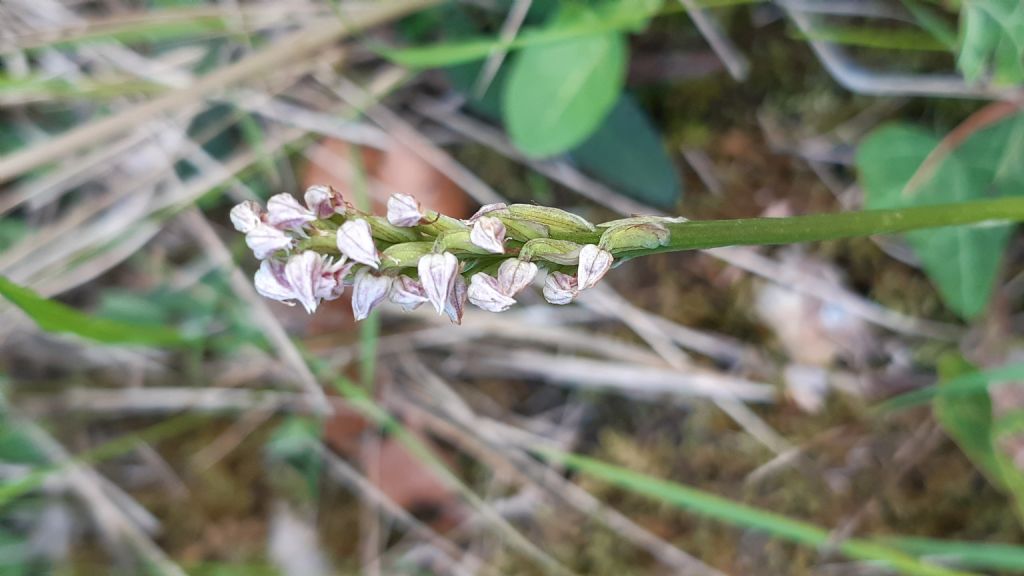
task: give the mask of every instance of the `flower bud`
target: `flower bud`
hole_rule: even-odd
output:
[[[513,204],[507,208],[511,216],[516,219],[525,220],[543,225],[547,227],[552,237],[558,238],[563,235],[573,235],[595,231],[595,226],[585,219],[569,212],[555,208],[538,206],[527,204]]]
[[[400,227],[412,227],[418,225],[423,218],[420,204],[414,197],[404,194],[392,194],[387,203],[387,219],[390,224]]]
[[[500,254],[504,254],[505,226],[499,219],[487,216],[482,216],[474,222],[470,232],[470,240],[474,245],[491,253]]]
[[[517,302],[502,292],[497,279],[484,273],[477,273],[472,276],[468,290],[468,298],[470,302],[482,309],[493,312],[503,312]]]
[[[372,237],[370,225],[363,219],[347,220],[337,231],[337,246],[340,252],[350,259],[377,269],[380,263],[377,251]]]
[[[445,303],[445,307],[444,311],[447,315],[452,323],[461,325],[468,294],[466,282],[460,274],[456,274],[453,283],[449,296]]]
[[[435,243],[435,250],[448,251],[460,254],[466,253],[483,255],[492,253],[490,251],[477,245],[472,239],[472,231],[463,229],[461,230],[452,230],[440,233],[436,238]]]
[[[638,224],[656,224],[683,223],[689,221],[684,217],[641,216],[634,216],[625,218],[608,221],[597,225],[598,228],[608,228],[627,225]]]
[[[267,201],[267,221],[270,225],[283,230],[300,228],[304,225],[317,219],[312,211],[302,206],[291,194],[281,193],[273,196]]]
[[[600,242],[600,247],[613,253],[639,249],[655,249],[668,243],[670,236],[670,232],[664,225],[653,222],[646,223],[636,223],[620,225],[608,228],[603,233]]]
[[[230,219],[236,230],[244,234],[250,232],[263,222],[264,213],[260,205],[253,201],[243,201],[231,209],[230,214]]]
[[[475,213],[469,218],[467,222],[472,223],[476,222],[480,218],[491,212],[502,210],[505,210],[509,207],[504,203],[485,204]]]
[[[284,263],[273,260],[263,260],[254,277],[254,284],[257,291],[261,296],[284,303],[290,306],[294,305],[295,293],[286,277]]]
[[[585,290],[595,285],[607,272],[610,268],[614,259],[611,253],[592,244],[589,244],[582,247],[579,255],[578,280],[578,290]]]
[[[384,270],[390,269],[416,267],[420,258],[433,252],[434,242],[404,242],[406,243],[396,244],[389,247],[384,250],[381,255],[381,269]]]
[[[577,282],[576,278],[556,271],[549,274],[546,278],[543,290],[543,294],[545,298],[550,304],[563,305],[571,303],[575,298],[578,293]]]
[[[336,214],[344,214],[346,210],[342,194],[331,187],[327,185],[315,185],[308,187],[304,194],[304,200],[309,210],[319,219],[326,219]]]
[[[325,266],[324,257],[314,251],[306,251],[291,256],[285,265],[284,271],[286,280],[293,290],[295,298],[311,315],[319,305],[320,299],[317,293],[330,292],[335,288],[335,279],[330,275],[325,275]]]
[[[400,275],[393,281],[389,297],[390,301],[401,306],[406,311],[414,310],[424,303],[428,301],[423,285],[419,282],[405,275]]]
[[[291,248],[294,240],[283,231],[267,224],[261,223],[246,234],[246,243],[253,251],[257,259],[264,259],[268,257],[276,251]]]
[[[499,215],[495,217],[502,221],[506,228],[508,236],[518,241],[523,242],[538,238],[547,238],[550,234],[548,227],[542,224],[525,220],[516,219],[509,216]]]
[[[458,259],[452,254],[448,252],[431,254],[421,258],[418,264],[418,273],[425,292],[429,300],[439,315],[444,311],[446,302],[452,290],[455,279],[458,275]]]
[[[394,244],[399,243],[417,241],[421,239],[421,235],[416,231],[412,229],[395,226],[388,222],[387,218],[373,215],[365,216],[365,221],[369,224],[372,236],[385,242]]]
[[[538,258],[563,265],[574,265],[578,263],[581,246],[571,241],[542,238],[538,238],[526,242],[520,250],[520,259],[531,261]]]
[[[356,272],[353,285],[352,308],[355,320],[362,320],[369,316],[370,312],[387,298],[390,285],[390,278],[377,275],[366,268],[362,268]]]
[[[525,262],[518,259],[512,258],[502,262],[498,270],[497,280],[502,293],[508,296],[514,296],[527,287],[533,280],[538,272],[538,266],[531,262]]]

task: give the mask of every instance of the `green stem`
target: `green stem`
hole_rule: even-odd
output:
[[[695,221],[666,224],[671,233],[669,244],[658,248],[628,251],[616,256],[633,257],[662,252],[669,252],[740,245],[770,245],[809,242],[904,232],[925,229],[995,222],[1007,223],[1024,220],[1024,198],[1002,198],[951,204],[944,204],[897,209],[873,210],[780,218],[760,218]]]

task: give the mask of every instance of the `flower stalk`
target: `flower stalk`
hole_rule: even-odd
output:
[[[453,322],[460,323],[466,301],[488,311],[501,312],[516,304],[516,295],[527,288],[543,269],[547,272],[542,293],[551,304],[567,304],[599,282],[611,268],[627,259],[657,253],[740,245],[766,245],[818,241],[963,225],[992,225],[1024,220],[1024,198],[1007,198],[942,205],[792,217],[696,221],[667,217],[637,216],[596,224],[563,210],[523,204],[486,206],[466,221],[423,210],[415,198],[398,193],[390,199],[386,219],[357,210],[330,187],[313,186],[304,195],[305,207],[289,194],[279,194],[269,199],[266,209],[247,201],[233,208],[230,219],[262,263],[255,279],[256,289],[266,297],[314,311],[322,301],[339,298],[347,286],[353,286],[352,309],[357,320],[367,317],[372,309],[388,300],[409,311],[427,303],[440,315],[447,314]]]

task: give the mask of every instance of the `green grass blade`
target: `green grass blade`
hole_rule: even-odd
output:
[[[850,558],[881,563],[902,574],[921,576],[968,576],[968,573],[927,564],[911,556],[883,545],[863,540],[849,539],[833,543],[829,531],[815,525],[756,508],[687,486],[658,479],[580,455],[555,451],[545,447],[539,447],[534,450],[547,458],[561,463],[585,475],[602,480],[622,489],[739,527],[761,531],[772,536],[817,549],[834,548]]]
[[[90,316],[82,313],[61,303],[43,298],[33,291],[0,276],[0,294],[32,318],[42,330],[49,332],[74,334],[81,337],[106,344],[117,344],[163,346],[184,346],[196,344],[196,339],[186,337],[175,330],[160,326],[137,325],[127,324]]]
[[[950,562],[965,568],[987,570],[998,570],[1024,572],[1024,547],[1007,544],[961,541],[906,537],[887,537],[879,541],[884,544],[901,550],[907,553],[922,557],[930,557]]]
[[[1024,380],[1024,363],[1007,365],[987,371],[970,373],[953,379],[940,386],[931,386],[903,394],[890,399],[879,405],[876,409],[881,412],[888,412],[900,410],[928,403],[934,397],[938,395],[949,396],[959,396],[986,393],[989,385],[995,383],[1003,383]]]

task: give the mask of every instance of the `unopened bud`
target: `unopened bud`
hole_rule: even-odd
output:
[[[408,228],[404,228],[392,225],[386,218],[373,215],[364,217],[370,226],[372,236],[385,242],[393,244],[420,240],[421,236],[415,230]]]
[[[469,218],[468,222],[473,223],[483,216],[496,211],[505,210],[509,207],[504,203],[485,204],[475,213]]]
[[[304,194],[304,200],[307,207],[318,219],[326,219],[336,214],[340,215],[346,212],[344,201],[342,194],[329,185],[315,185],[308,187]]]
[[[390,224],[400,227],[410,227],[417,226],[423,218],[420,204],[413,196],[398,193],[391,195],[387,203],[387,219]]]
[[[387,298],[390,285],[390,278],[377,275],[366,268],[362,268],[356,272],[353,285],[352,308],[355,320],[362,320],[369,316],[370,312]]]
[[[600,247],[613,253],[639,249],[655,249],[668,243],[670,236],[670,231],[664,225],[652,222],[646,223],[637,223],[614,226],[605,230],[600,241]]]
[[[595,231],[595,226],[584,218],[569,212],[555,208],[538,206],[527,204],[514,204],[507,207],[512,218],[538,223],[547,227],[551,237],[558,238],[564,235],[573,235]]]
[[[407,242],[393,245],[384,250],[381,255],[381,268],[385,270],[390,269],[416,267],[420,258],[433,252],[434,242]]]
[[[452,288],[446,301],[444,311],[452,323],[459,325],[461,324],[468,295],[467,285],[461,274],[456,274],[452,284]]]
[[[614,260],[611,253],[592,244],[587,244],[581,250],[579,256],[579,262],[577,278],[579,290],[585,290],[595,285],[600,281],[610,268]]]
[[[448,252],[431,254],[421,258],[418,264],[418,273],[425,292],[429,300],[439,315],[444,312],[446,302],[452,290],[455,279],[458,275],[458,259],[452,254]]]
[[[310,210],[302,206],[291,194],[281,193],[273,196],[267,202],[267,222],[272,226],[282,229],[296,229],[317,219],[316,215]]]
[[[498,270],[497,278],[499,286],[502,292],[509,296],[514,296],[527,287],[531,283],[538,273],[538,266],[531,262],[527,262],[513,258],[503,261]]]
[[[574,265],[578,263],[581,246],[571,241],[542,238],[527,241],[520,250],[520,258],[526,261],[531,261],[538,258],[563,265]]]
[[[264,214],[262,209],[259,204],[253,201],[243,201],[232,208],[229,215],[232,223],[236,230],[242,233],[247,233],[251,231],[261,224]]]
[[[347,220],[337,231],[337,247],[342,254],[354,261],[368,265],[375,269],[379,267],[380,262],[371,231],[370,225],[363,219]]]
[[[483,273],[478,273],[472,276],[468,290],[468,298],[470,302],[482,309],[493,312],[503,312],[516,303],[515,299],[503,293],[496,278]]]
[[[488,216],[482,216],[473,223],[470,233],[470,240],[474,245],[491,253],[500,254],[504,254],[505,227],[501,220]]]
[[[400,275],[393,281],[389,297],[390,301],[401,306],[406,311],[410,311],[417,308],[422,304],[428,301],[423,285],[419,282],[405,275]]]
[[[555,271],[548,274],[543,290],[543,294],[547,302],[558,305],[565,305],[571,303],[578,294],[577,281],[575,277]]]

